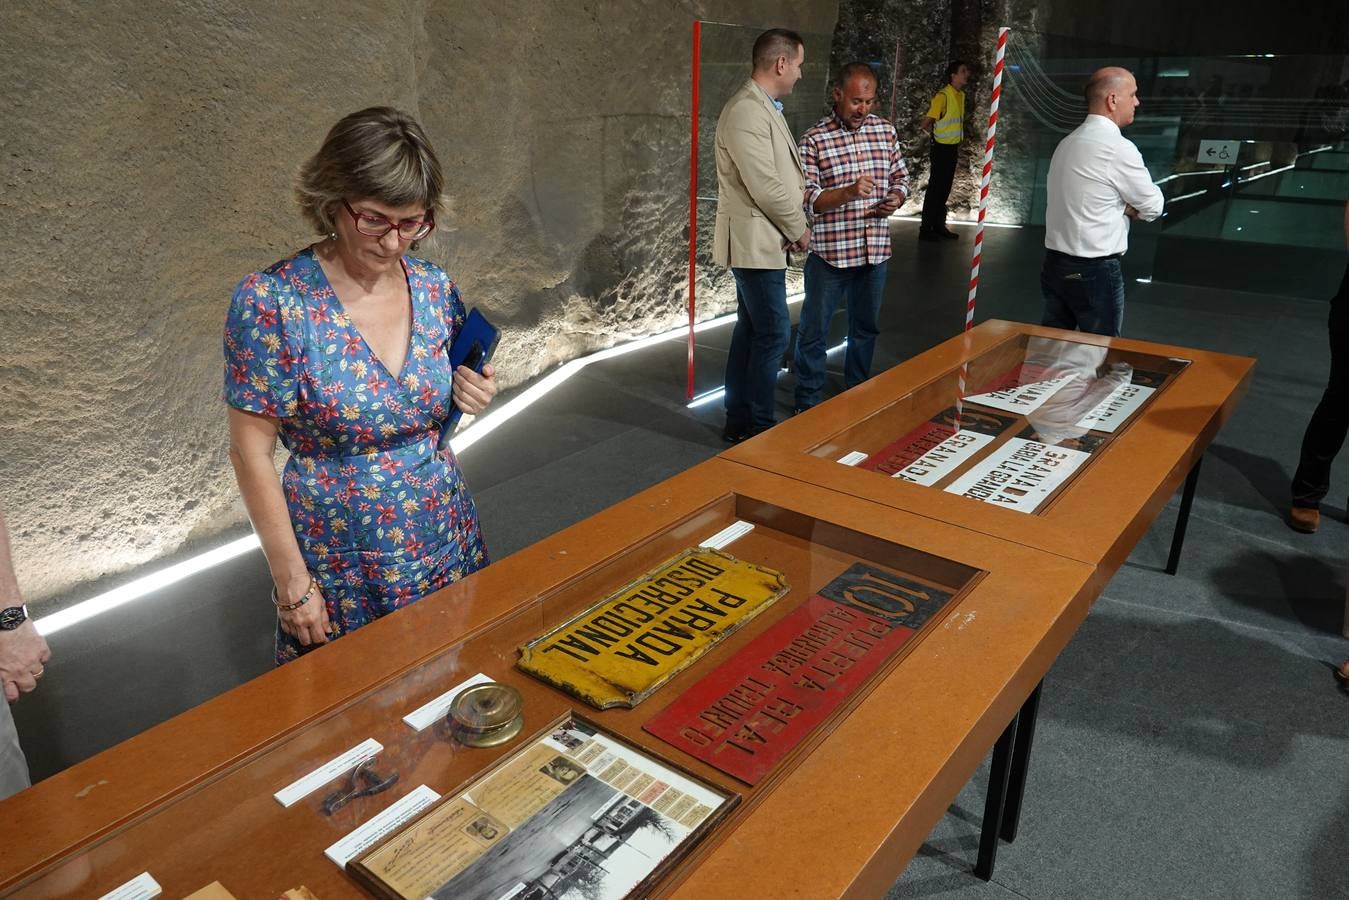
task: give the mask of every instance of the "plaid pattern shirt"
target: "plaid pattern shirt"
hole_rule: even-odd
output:
[[[889,223],[885,216],[866,216],[867,212],[892,192],[907,198],[909,187],[908,172],[899,147],[894,126],[872,113],[855,131],[846,127],[833,111],[804,133],[800,141],[799,150],[806,178],[805,209],[808,218],[813,220],[811,250],[832,266],[846,268],[883,262],[891,256]],[[840,207],[820,212],[814,210],[815,200],[825,191],[848,186],[865,174],[874,180],[872,196],[850,200]]]

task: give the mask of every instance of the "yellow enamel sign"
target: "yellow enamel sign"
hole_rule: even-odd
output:
[[[522,648],[518,667],[602,710],[614,706],[634,707],[664,683],[789,590],[783,573],[748,563],[716,550],[700,548],[687,550]]]

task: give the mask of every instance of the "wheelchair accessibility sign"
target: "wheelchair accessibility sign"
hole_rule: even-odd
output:
[[[1217,165],[1235,165],[1240,147],[1240,141],[1201,140],[1197,157],[1197,161],[1202,164]]]

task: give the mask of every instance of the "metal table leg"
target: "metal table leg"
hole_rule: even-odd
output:
[[[1166,569],[1166,574],[1175,575],[1177,571],[1193,500],[1203,457],[1201,456],[1195,463],[1186,479],[1183,490],[1178,517]]]
[[[1000,837],[1009,843],[1014,841],[1017,833],[1028,768],[1030,754],[1033,741],[1043,685],[1042,680],[1026,700],[1016,718],[1017,730],[1012,753],[1007,801],[1001,824]]]
[[[1011,765],[1011,759],[1017,732],[1019,713],[1010,722],[994,746],[977,863],[973,872],[981,879],[987,881],[991,879],[998,847],[1000,827],[1004,817]]]

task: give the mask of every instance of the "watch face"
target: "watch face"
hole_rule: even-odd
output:
[[[0,610],[0,629],[7,630],[15,629],[25,621],[27,617],[26,608],[21,606],[16,607],[11,607]]]

